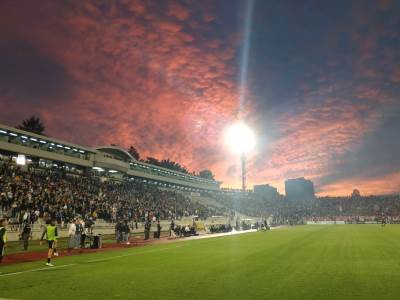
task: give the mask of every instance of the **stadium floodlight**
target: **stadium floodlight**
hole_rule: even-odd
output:
[[[232,125],[227,129],[226,135],[227,143],[235,153],[242,155],[242,154],[247,153],[253,149],[256,143],[255,135],[249,126],[242,122],[237,123]]]
[[[228,144],[235,153],[240,155],[241,159],[242,179],[242,190],[245,191],[246,189],[246,172],[247,174],[246,165],[246,154],[250,152],[254,148],[256,144],[256,139],[254,134],[250,127],[243,122],[239,122],[232,125],[227,129],[226,134],[226,139]]]
[[[18,154],[18,157],[17,155],[16,161],[17,165],[21,165],[22,166],[26,165],[26,156],[22,154]]]
[[[96,167],[92,167],[92,169],[98,171],[98,172],[102,172],[105,170],[103,168],[95,166]]]

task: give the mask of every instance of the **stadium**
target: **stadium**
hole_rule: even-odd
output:
[[[50,298],[59,292],[60,286],[67,291],[56,298],[132,298],[151,296],[156,299],[207,298],[235,299],[268,297],[285,299],[309,297],[319,298],[322,292],[327,299],[359,297],[365,299],[386,296],[391,299],[397,291],[395,277],[386,272],[396,272],[397,266],[391,253],[396,253],[396,241],[400,231],[395,224],[400,222],[399,195],[362,197],[357,190],[350,197],[314,198],[312,185],[310,194],[304,193],[310,181],[299,179],[286,183],[294,189],[284,197],[269,186],[256,186],[254,191],[221,189],[218,182],[136,161],[128,152],[115,146],[89,148],[6,126],[1,124],[1,204],[2,218],[7,217],[7,252],[2,261],[1,278],[2,297],[16,299]],[[58,257],[52,257],[52,268],[43,265],[48,254],[39,241],[48,219],[55,219],[58,230]],[[295,293],[284,286],[298,287]],[[49,289],[47,281],[55,282]]]
[[[400,101],[399,28],[400,4],[395,1],[337,1],[333,2],[240,0],[198,1],[175,0],[57,1],[6,1],[0,3],[0,299],[228,299],[399,299],[400,255]]]

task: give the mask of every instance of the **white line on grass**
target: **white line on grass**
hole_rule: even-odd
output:
[[[74,262],[73,264],[69,264],[56,266],[52,267],[46,267],[33,269],[16,272],[8,273],[4,274],[0,274],[0,277],[2,277],[16,275],[32,272],[40,271],[57,269],[60,268],[64,268],[70,266],[76,265]]]
[[[87,263],[99,262],[111,260],[122,257],[121,255],[116,255],[118,256],[115,256],[104,258],[89,260],[85,263]]]

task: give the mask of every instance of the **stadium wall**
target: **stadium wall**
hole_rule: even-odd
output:
[[[345,221],[307,221],[306,225],[342,225],[346,224]]]

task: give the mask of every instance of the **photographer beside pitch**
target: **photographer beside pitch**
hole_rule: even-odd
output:
[[[50,221],[48,221],[48,225],[45,228],[41,237],[40,244],[42,244],[42,242],[45,236],[48,243],[48,248],[49,246],[47,260],[46,266],[53,266],[52,262],[51,264],[51,259],[53,255],[58,257],[57,248],[56,250],[57,243],[58,231],[54,221],[53,219]]]

